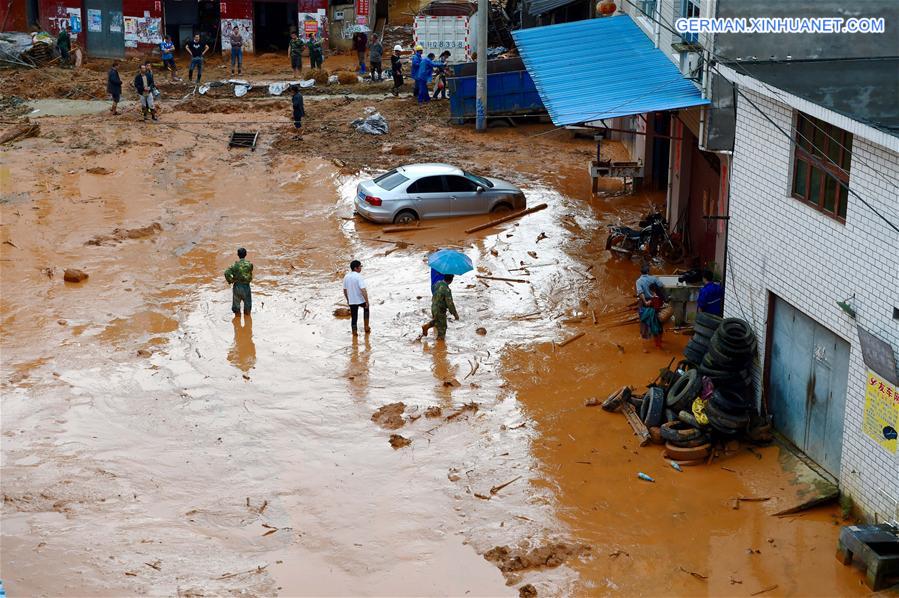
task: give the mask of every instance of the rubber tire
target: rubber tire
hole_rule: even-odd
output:
[[[680,448],[694,448],[711,442],[711,438],[707,431],[703,431],[703,434],[694,440],[684,441],[671,442],[671,444]]]
[[[417,214],[413,211],[408,209],[404,209],[399,212],[394,218],[393,223],[402,225],[407,224],[411,224],[415,223],[419,221]],[[407,217],[412,217],[408,220]]]
[[[688,342],[686,346],[696,351],[704,353],[708,351],[711,342],[704,339],[691,338]]]
[[[750,413],[756,410],[754,406],[741,395],[743,394],[731,388],[722,388],[714,390],[711,400],[715,405],[716,408],[727,414],[741,415]]]
[[[692,413],[685,410],[679,411],[678,418],[679,420],[695,428],[699,428],[702,426],[698,422],[695,417]]]
[[[692,347],[688,346],[684,348],[683,353],[684,357],[686,357],[689,362],[697,366],[702,364],[705,353],[704,351],[699,351]]]
[[[716,331],[723,321],[723,318],[719,316],[702,312],[696,313],[695,323],[699,325]]]
[[[491,210],[491,214],[500,214],[505,215],[513,213],[513,207],[509,203],[505,202],[498,202]]]
[[[709,341],[709,350],[715,349],[716,353],[726,359],[737,359],[746,360],[751,359],[755,352],[756,346],[755,342],[749,343],[748,345],[738,346],[732,344],[728,341],[716,335]]]
[[[698,335],[702,336],[705,338],[711,338],[714,334],[717,328],[710,328],[702,324],[698,323],[694,323],[693,329],[694,331],[694,337]]]
[[[707,461],[707,458],[690,460],[676,460],[665,457],[663,453],[663,458],[670,463],[675,463],[682,467],[693,466],[705,465]]]
[[[714,365],[715,369],[729,370],[732,371],[734,370],[739,371],[744,370],[749,360],[749,356],[731,356],[722,354],[714,343],[709,349],[707,356]]]
[[[677,418],[677,414],[674,410],[670,409],[665,409],[664,412],[665,416],[663,424],[666,423],[678,421]]]
[[[676,446],[670,443],[665,443],[665,456],[670,459],[680,461],[680,460],[689,461],[707,458],[711,450],[711,443],[706,443],[699,446],[686,448]]]
[[[700,382],[699,376],[697,370],[690,370],[683,375],[676,381],[671,386],[666,397],[666,404],[670,407],[678,411],[684,408],[686,401],[690,400],[696,396]]]
[[[750,420],[749,415],[735,415],[729,414],[723,411],[710,401],[706,407],[706,413],[711,424],[717,428],[721,427],[734,430],[739,430],[746,429]]]
[[[665,400],[663,388],[655,387],[651,387],[644,396],[644,404],[642,420],[647,427],[660,426],[664,415]]]
[[[694,440],[703,435],[702,431],[678,420],[667,422],[661,426],[661,437],[667,441],[674,442],[684,442]]]
[[[755,340],[754,332],[747,322],[738,318],[727,318],[721,324],[716,334],[733,346],[747,346]]]

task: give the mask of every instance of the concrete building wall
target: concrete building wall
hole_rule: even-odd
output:
[[[899,454],[890,454],[862,432],[867,367],[863,361],[856,326],[861,325],[899,350],[899,323],[892,319],[893,306],[899,306],[899,235],[850,194],[845,225],[790,197],[792,150],[790,141],[741,97],[737,102],[736,136],[730,184],[730,211],[725,316],[741,317],[752,323],[759,340],[759,355],[765,355],[769,292],[778,295],[847,341],[851,346],[839,485],[870,518],[882,520],[897,517],[895,500],[899,500]],[[899,222],[896,182],[899,178],[899,153],[855,134],[853,142],[849,187],[894,223]],[[792,131],[794,108],[770,94],[741,87],[741,91],[785,131]],[[811,115],[845,128],[845,118],[820,108]],[[853,295],[858,319],[852,319],[835,304]],[[757,386],[761,395],[762,371],[758,371]]]

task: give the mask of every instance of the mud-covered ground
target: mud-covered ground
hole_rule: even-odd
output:
[[[646,384],[680,351],[686,337],[670,334],[662,352],[643,345],[634,326],[605,326],[631,299],[638,264],[611,258],[603,248],[606,224],[634,217],[660,196],[642,195],[591,197],[585,167],[595,147],[538,123],[480,133],[447,124],[446,103],[419,107],[406,98],[324,98],[308,102],[303,141],[294,141],[287,100],[164,99],[161,123],[142,123],[133,109],[116,118],[103,114],[39,118],[40,135],[0,149],[0,330],[2,334],[2,554],[0,575],[10,595],[512,595],[528,583],[540,595],[848,595],[865,593],[859,576],[833,559],[840,511],[829,507],[783,519],[771,516],[795,498],[795,481],[781,466],[780,449],[736,447],[710,466],[673,471],[658,447],[641,448],[622,417],[583,404],[625,383]],[[404,162],[446,161],[518,182],[532,206],[545,201],[550,207],[510,224],[469,235],[464,230],[488,217],[426,222],[420,231],[390,235],[352,216],[352,201],[357,180]],[[417,338],[430,306],[427,254],[438,247],[459,247],[478,268],[452,285],[462,320],[451,323],[446,345]],[[341,278],[351,258],[361,259],[372,302],[372,335],[352,338],[348,321],[333,314],[342,305]],[[255,265],[253,316],[235,322],[222,273],[242,245]],[[391,131],[383,137],[364,136],[348,125],[371,105],[388,119]],[[234,130],[260,130],[257,151],[227,150],[228,135]],[[80,268],[90,275],[84,283],[63,282],[65,268]],[[739,496],[770,499],[731,507]],[[475,275],[513,278],[526,283],[477,279]],[[654,476],[655,485],[636,479],[637,470]],[[557,343],[579,332],[586,335],[563,347]]]

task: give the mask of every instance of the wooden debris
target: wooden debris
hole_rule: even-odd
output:
[[[736,497],[735,500],[743,502],[764,502],[770,500],[770,497]]]
[[[0,131],[0,144],[4,144],[10,142],[24,139],[38,135],[40,131],[39,125],[30,123],[26,123],[13,126]]]
[[[523,476],[517,476],[517,477],[509,481],[502,484],[491,487],[490,492],[491,495],[496,495],[499,491],[513,483],[521,478]]]
[[[585,332],[581,332],[565,340],[558,344],[559,347],[563,347],[582,337],[586,334]]]
[[[489,280],[509,282],[518,283],[530,283],[530,281],[522,279],[518,279],[498,277],[478,275],[477,274],[476,278],[483,280]]]
[[[489,228],[521,217],[544,209],[549,206],[545,203],[536,206],[489,222],[485,224],[473,227],[465,230],[465,233],[469,234],[475,232]]]
[[[701,581],[706,581],[708,578],[708,576],[703,575],[699,573],[682,568],[684,567],[679,567],[679,569],[683,572],[688,574]]]
[[[769,586],[751,594],[751,596],[756,596],[773,590],[778,588],[779,586],[776,584]]]
[[[640,437],[640,446],[645,446],[651,443],[651,436],[647,428],[638,415],[630,402],[624,401],[621,406],[621,411],[634,431],[637,436]]]
[[[250,570],[234,573],[226,573],[219,577],[220,580],[225,579],[236,577],[241,575],[252,574],[256,573],[256,574],[264,572],[268,565],[262,565]]]
[[[473,402],[462,405],[462,407],[447,416],[445,419],[447,421],[454,419],[459,416],[468,411],[478,411],[479,407],[478,403]]]
[[[631,397],[632,390],[629,386],[625,386],[620,389],[612,393],[601,405],[603,410],[611,412],[617,411],[622,405],[625,402]]]

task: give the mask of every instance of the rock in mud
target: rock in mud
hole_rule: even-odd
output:
[[[487,332],[486,328],[482,327],[478,327],[476,330],[476,334],[483,336],[484,336],[488,333]]]
[[[425,417],[430,418],[434,418],[442,416],[442,409],[438,406],[430,406],[425,411]]]
[[[108,175],[114,172],[104,167],[93,167],[86,169],[86,173],[97,175]]]
[[[406,145],[395,145],[389,149],[391,154],[400,156],[404,156],[412,154],[415,150],[414,146]]]
[[[347,318],[351,317],[351,312],[349,307],[337,307],[333,312],[335,317],[340,318]]]
[[[504,573],[512,573],[537,568],[549,568],[558,567],[570,558],[579,556],[590,550],[587,546],[558,542],[530,549],[514,549],[507,546],[496,547],[484,553],[484,558],[494,564]]]
[[[536,588],[531,584],[525,584],[519,588],[519,598],[536,598],[538,595]]]
[[[398,449],[409,445],[413,442],[409,439],[397,434],[392,434],[389,439],[389,443],[394,449]]]
[[[79,269],[66,269],[64,272],[64,280],[67,282],[80,283],[87,279],[89,276],[87,273]]]
[[[388,429],[397,429],[403,426],[405,422],[403,415],[405,409],[405,405],[402,401],[381,406],[371,417],[371,420],[382,427]]]

